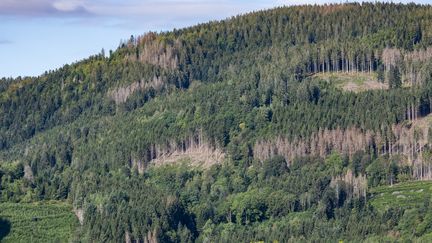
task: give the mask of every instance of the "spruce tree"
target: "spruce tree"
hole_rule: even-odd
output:
[[[389,87],[392,88],[397,88],[401,87],[402,82],[401,81],[400,73],[398,67],[392,66],[390,66],[389,75],[388,77],[389,81]]]

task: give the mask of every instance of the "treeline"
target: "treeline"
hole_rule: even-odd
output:
[[[102,53],[85,60],[45,74],[40,77],[6,82],[2,80],[2,87],[10,87],[3,91],[0,107],[2,116],[0,130],[0,147],[4,149],[32,137],[37,133],[58,125],[70,122],[82,114],[91,115],[109,115],[115,113],[117,109],[107,93],[137,82],[147,83],[159,78],[164,85],[162,90],[144,89],[145,85],[139,85],[140,89],[133,89],[137,94],[132,102],[126,106],[126,110],[136,109],[159,93],[174,89],[187,89],[193,80],[208,82],[216,82],[236,77],[235,73],[242,69],[251,74],[259,83],[279,82],[277,89],[283,88],[287,83],[298,82],[311,73],[326,71],[380,71],[382,66],[387,71],[387,60],[383,55],[385,48],[395,48],[412,56],[428,56],[429,51],[423,51],[429,44],[431,10],[429,6],[372,3],[354,4],[281,8],[249,14],[226,20],[160,34],[151,33],[138,38],[132,38],[107,58]],[[415,83],[423,83],[430,75],[428,64],[419,66],[410,61],[408,65],[392,65],[398,70],[381,75],[388,81],[390,74],[400,72],[402,81],[408,79]],[[257,71],[252,70],[269,63],[287,65],[276,69],[268,67]],[[250,78],[251,75],[235,78],[238,83]],[[400,86],[398,81],[392,87]],[[406,60],[416,60],[419,58],[409,58]],[[422,58],[422,63],[430,60]]]
[[[430,44],[427,39],[430,34],[430,27],[426,19],[431,17],[431,9],[427,6],[384,4],[379,3],[375,4],[367,3],[361,4],[353,4],[281,8],[238,17],[219,22],[214,22],[158,35],[153,33],[137,38],[133,38],[127,43],[123,44],[130,56],[137,56],[139,60],[155,63],[160,62],[162,57],[165,61],[172,60],[173,65],[162,65],[167,66],[178,67],[188,73],[191,79],[215,81],[221,71],[237,57],[233,53],[243,52],[275,46],[282,48],[300,47],[306,55],[290,56],[291,59],[306,58],[305,71],[311,73],[323,71],[340,70],[350,71],[377,70],[381,55],[385,48],[393,48],[410,51],[414,49],[424,49]],[[223,59],[232,61],[227,63]],[[149,57],[149,52],[154,53]]]
[[[430,176],[430,164],[426,163],[430,149],[429,138],[408,128],[432,112],[432,87],[430,69],[431,6],[366,3],[282,8],[248,14],[227,20],[159,34],[153,33],[130,39],[107,57],[102,53],[37,77],[2,80],[0,84],[0,192],[2,201],[30,202],[40,200],[66,200],[86,216],[76,238],[91,241],[155,240],[169,242],[246,240],[312,241],[340,239],[354,241],[385,239],[389,233],[402,228],[403,235],[394,238],[408,239],[427,235],[431,230],[428,218],[420,215],[431,210],[427,204],[409,219],[404,220],[405,209],[390,209],[382,214],[368,204],[370,188]],[[318,72],[373,72],[381,80],[390,84],[391,89],[360,92],[344,92],[331,82],[325,82],[309,76]],[[216,149],[225,155],[213,161],[206,171],[179,166],[153,168],[152,163],[163,155],[167,157],[174,151],[185,153],[194,146]],[[371,143],[363,150],[354,138],[342,140],[351,132],[370,138]],[[309,153],[306,146],[311,140],[319,154]],[[337,157],[333,154],[340,141],[346,141]],[[413,233],[416,222],[422,222],[423,229]],[[405,135],[402,128],[410,131],[407,141],[400,141]],[[279,137],[280,147],[272,145],[271,140]],[[269,141],[269,147],[259,145],[262,140]],[[380,141],[374,139],[369,134],[379,134]],[[406,82],[415,83],[410,87],[404,87]]]

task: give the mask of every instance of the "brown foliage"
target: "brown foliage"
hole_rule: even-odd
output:
[[[147,166],[158,166],[175,163],[181,161],[186,161],[196,166],[202,166],[206,168],[214,164],[220,163],[224,160],[225,156],[224,152],[220,149],[210,144],[203,136],[201,132],[190,136],[180,142],[170,141],[162,145],[155,144],[150,147],[147,154],[147,157],[132,156],[131,161],[131,167],[137,169],[139,173],[143,173]]]
[[[129,85],[124,87],[120,87],[114,90],[109,91],[108,93],[108,97],[115,101],[116,104],[120,104],[126,102],[127,98],[135,92],[135,91],[140,90],[147,90],[151,88],[156,89],[154,90],[159,90],[163,87],[164,83],[162,77],[160,77],[154,76],[152,80],[150,81],[145,81],[143,80],[137,81]]]

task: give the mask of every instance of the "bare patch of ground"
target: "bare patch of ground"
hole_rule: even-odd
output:
[[[324,80],[324,81],[335,84],[339,88],[345,91],[352,92],[361,92],[369,90],[380,90],[389,89],[388,84],[380,82],[378,80],[375,73],[363,72],[352,72],[348,73],[342,72],[332,72],[328,73],[319,73],[312,76],[312,78]]]
[[[153,158],[150,161],[146,162],[141,158],[134,156],[131,157],[131,167],[138,170],[139,174],[143,174],[148,167],[159,166],[180,163],[185,163],[191,166],[197,167],[208,168],[215,164],[219,164],[223,162],[225,158],[225,153],[216,146],[213,146],[201,139],[196,140],[192,136],[191,139],[183,144],[183,146],[177,146],[173,144],[170,146],[164,147],[158,146],[154,146],[151,153]]]
[[[180,162],[186,162],[194,166],[199,166],[207,168],[215,164],[222,163],[226,155],[220,149],[211,147],[206,144],[203,144],[199,146],[194,146],[189,148],[185,150],[174,150],[176,151],[166,153],[155,159],[150,162],[151,166],[152,165],[158,166]]]
[[[361,84],[357,84],[351,81],[343,85],[342,88],[344,91],[359,92],[370,90],[381,90],[388,89],[388,85],[383,83],[382,83],[375,81],[370,80],[366,81]]]

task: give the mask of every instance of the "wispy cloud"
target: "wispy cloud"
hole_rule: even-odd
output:
[[[84,0],[43,0],[28,0],[24,1],[20,0],[0,0],[0,15],[26,16],[27,17],[45,17],[47,16],[52,17],[68,15],[81,15],[83,16],[91,14],[86,8]]]
[[[241,1],[235,1],[233,0],[229,1],[225,0],[213,1],[179,1],[181,0],[173,1],[162,0],[160,1],[139,1],[129,0],[120,4],[116,3],[106,4],[98,4],[98,1],[88,5],[88,9],[97,14],[102,15],[140,16],[147,15],[151,15],[155,16],[160,15],[173,15],[177,16],[204,15],[219,13],[229,11],[229,12],[236,11],[240,11],[243,9],[247,10],[258,5],[265,6],[265,1],[252,1],[248,4]]]
[[[230,0],[208,1],[186,0],[168,0],[152,1],[146,0],[142,1],[132,0],[128,0],[121,3],[115,2],[110,2],[103,4],[99,1],[90,1],[86,7],[93,15],[101,17],[106,17],[119,20],[118,22],[114,21],[110,23],[114,26],[119,26],[126,27],[132,25],[157,27],[162,29],[188,25],[197,22],[223,18],[259,9],[268,8],[272,6],[262,0],[256,1],[240,1]]]
[[[235,0],[225,0],[213,1],[205,0],[201,1],[195,0],[125,0],[121,1],[117,0],[25,0],[0,0],[0,15],[12,15],[36,17],[54,17],[66,15],[74,16],[72,15],[113,16],[121,17],[128,16],[138,16],[149,15],[154,16],[161,15],[174,15],[178,16],[215,14],[215,13],[240,11],[243,9],[247,10],[258,6],[263,7],[267,6],[269,2],[275,2],[273,1],[257,0],[253,1]]]
[[[49,19],[58,19],[63,22],[87,26],[92,25],[113,28],[167,30],[174,28],[187,26],[196,23],[203,22],[214,19],[219,19],[259,9],[269,8],[275,6],[275,0],[220,0],[216,1],[212,0],[0,0],[0,17],[13,17],[14,20],[18,19],[26,21],[30,18]]]
[[[197,16],[212,16],[223,13],[230,14],[241,13],[260,8],[266,8],[278,5],[311,4],[338,3],[347,2],[347,0],[248,0],[220,0],[216,1],[208,0],[0,0],[0,15],[12,15],[27,16],[48,17],[81,16],[100,16],[119,17],[142,16],[146,15],[153,16],[177,16],[184,17],[192,15]],[[384,0],[382,1],[407,2],[412,0]],[[431,0],[417,0],[417,2],[427,2]]]
[[[4,39],[0,39],[0,45],[12,44],[13,42],[9,40]]]

